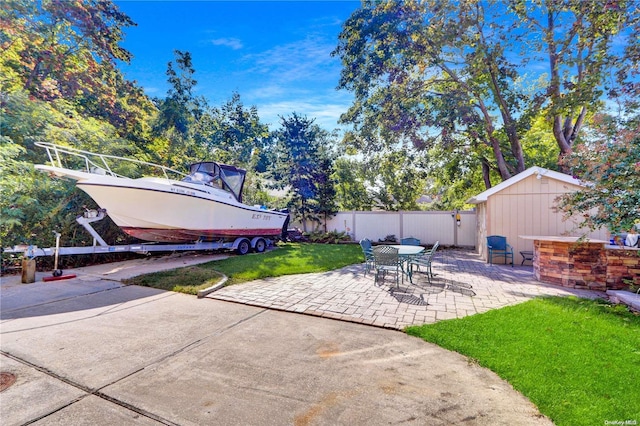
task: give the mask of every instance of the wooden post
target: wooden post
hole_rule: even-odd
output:
[[[35,259],[22,259],[22,275],[21,282],[25,284],[31,283],[35,283],[36,261]]]

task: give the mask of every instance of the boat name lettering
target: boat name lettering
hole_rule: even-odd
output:
[[[259,220],[269,221],[272,218],[268,215],[266,215],[254,213],[252,216],[252,219]]]
[[[195,192],[179,188],[172,187],[171,190],[171,192],[182,194],[193,195],[195,195]]]

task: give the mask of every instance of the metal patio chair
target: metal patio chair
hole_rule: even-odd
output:
[[[377,246],[373,248],[373,253],[375,261],[375,269],[376,273],[375,278],[375,283],[378,283],[381,273],[384,280],[387,273],[391,273],[395,274],[395,279],[397,287],[399,288],[400,275],[403,274],[402,262],[398,254],[399,249],[389,246]]]
[[[493,235],[487,237],[487,244],[489,263],[492,264],[493,262],[493,257],[503,257],[506,265],[510,258],[510,263],[513,268],[514,260],[513,250],[512,246],[507,243],[507,239],[503,236]]]
[[[412,237],[407,237],[409,238],[402,238],[401,240],[401,244],[404,245],[408,245],[419,246],[420,244],[420,240],[416,238]]]
[[[419,272],[421,267],[425,267],[425,273],[427,276],[428,282],[431,283],[431,280],[434,276],[432,269],[432,264],[433,258],[439,246],[439,241],[436,241],[432,248],[424,252],[421,256],[415,257],[409,260],[407,268],[410,281],[412,283],[413,267],[415,266]]]
[[[364,238],[359,243],[362,249],[364,255],[365,261],[365,275],[374,267],[375,263],[373,252],[372,244],[371,240]]]

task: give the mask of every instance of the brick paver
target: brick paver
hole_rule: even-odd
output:
[[[607,297],[604,292],[567,288],[541,283],[535,280],[531,266],[490,265],[482,261],[476,253],[462,250],[441,250],[434,256],[433,271],[436,275],[430,284],[423,273],[414,273],[413,285],[406,279],[397,287],[392,277],[375,286],[373,272],[364,276],[364,265],[353,265],[334,271],[264,279],[222,288],[206,297],[250,305],[335,319],[400,330],[407,326],[435,322],[447,319],[459,318],[518,303],[540,296],[549,295],[567,296],[572,295],[587,298]]]

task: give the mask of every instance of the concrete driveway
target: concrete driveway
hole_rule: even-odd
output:
[[[211,260],[207,256],[183,257],[150,261],[141,260],[74,270],[78,278],[50,283],[18,284],[19,277],[2,278],[0,325],[0,371],[14,375],[17,381],[0,393],[0,417],[3,425],[96,425],[161,424],[176,425],[372,425],[392,424],[439,425],[551,425],[528,400],[491,372],[456,354],[396,331],[366,325],[260,307],[121,284],[119,279],[136,274]]]

